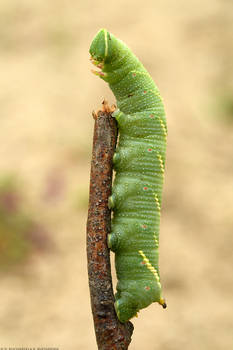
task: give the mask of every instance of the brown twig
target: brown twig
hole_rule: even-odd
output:
[[[91,298],[91,302],[96,338],[99,350],[127,350],[130,343],[133,330],[133,326],[131,322],[123,324],[119,322],[114,309],[114,299],[111,274],[109,250],[107,246],[107,235],[110,231],[111,212],[108,208],[108,198],[111,194],[112,176],[112,160],[115,148],[117,137],[117,128],[114,118],[112,118],[110,110],[105,109],[94,114],[95,120],[92,159],[91,167],[90,188],[89,206],[87,226],[87,251],[88,265],[89,285]]]

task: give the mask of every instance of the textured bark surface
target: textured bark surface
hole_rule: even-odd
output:
[[[114,297],[112,285],[111,271],[109,250],[107,246],[107,235],[110,231],[111,213],[108,207],[108,198],[111,194],[112,178],[112,161],[117,139],[117,129],[115,120],[109,111],[99,111],[95,116],[95,121],[93,145],[91,169],[89,207],[87,225],[87,251],[88,265],[89,285],[91,298],[91,302],[96,338],[99,350],[110,350],[127,349],[130,343],[133,330],[133,326],[130,321],[124,324],[120,323],[116,315],[114,307]]]

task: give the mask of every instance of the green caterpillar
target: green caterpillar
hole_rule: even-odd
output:
[[[117,148],[113,159],[114,167],[116,174],[109,203],[109,207],[113,209],[113,217],[111,225],[111,233],[108,237],[108,246],[115,254],[115,264],[118,281],[115,305],[115,310],[120,321],[125,322],[137,314],[139,310],[148,306],[153,302],[158,302],[165,308],[166,304],[161,295],[161,288],[158,261],[159,232],[162,189],[164,175],[167,131],[164,107],[159,91],[149,74],[137,58],[124,43],[112,35],[105,29],[101,29],[91,43],[90,51],[92,63],[102,70],[93,72],[108,83],[116,98],[117,108],[113,114],[117,121],[120,135]]]

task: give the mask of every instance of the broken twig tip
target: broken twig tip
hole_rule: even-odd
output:
[[[96,120],[97,120],[98,115],[96,114],[98,113],[93,110],[92,113],[93,119]]]

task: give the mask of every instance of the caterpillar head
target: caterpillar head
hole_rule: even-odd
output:
[[[89,52],[90,52],[93,63],[97,65],[102,63],[102,64],[109,60],[111,58],[112,52],[112,43],[111,41],[112,39],[109,32],[105,29],[101,29],[96,35],[93,40],[91,44]]]

